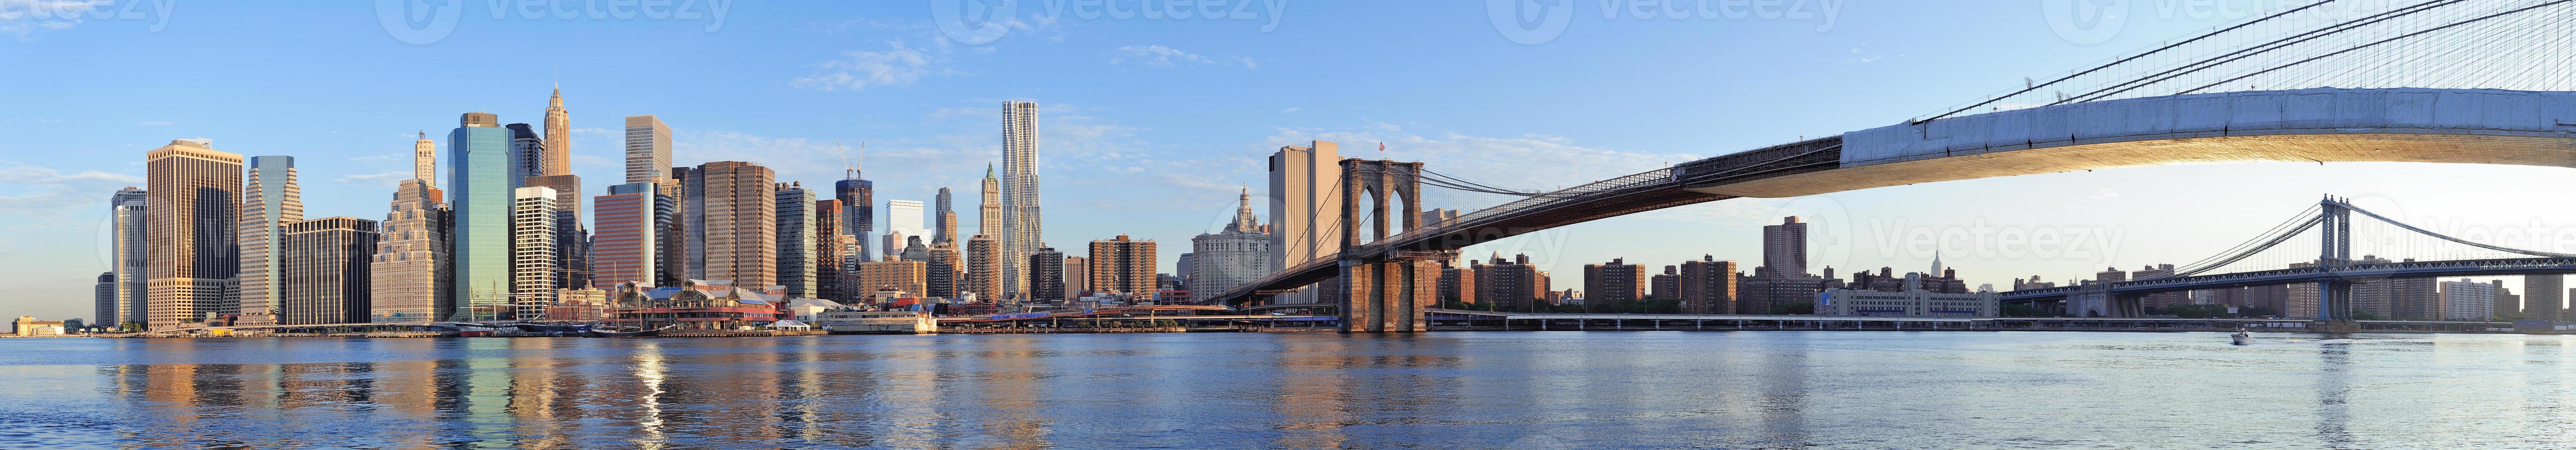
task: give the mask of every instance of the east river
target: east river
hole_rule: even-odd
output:
[[[1940,332],[1453,332],[1389,336],[1329,334],[977,335],[681,339],[320,339],[0,339],[0,448],[2062,448],[2576,448],[2576,337],[2505,335],[2269,335],[2260,345],[2234,346],[2215,333]]]

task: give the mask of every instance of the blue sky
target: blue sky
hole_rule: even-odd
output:
[[[309,216],[381,218],[416,131],[444,134],[464,111],[494,111],[506,122],[539,123],[549,87],[562,85],[574,132],[575,167],[594,196],[620,176],[616,132],[624,115],[657,114],[676,129],[675,161],[749,160],[779,168],[783,180],[822,184],[838,178],[845,143],[887,199],[929,200],[944,185],[970,206],[984,165],[998,156],[1000,101],[1040,102],[1047,241],[1060,248],[1123,234],[1163,242],[1165,271],[1192,235],[1217,228],[1231,215],[1238,185],[1263,185],[1262,154],[1315,139],[1340,141],[1348,156],[1424,161],[1437,171],[1498,185],[1533,188],[1568,185],[1781,142],[1893,124],[2266,8],[2274,2],[2217,2],[2219,9],[2192,9],[2183,2],[2136,0],[2116,24],[2070,27],[2050,14],[2063,0],[1982,2],[1782,1],[1777,15],[1724,2],[1566,1],[1562,30],[1532,31],[1494,19],[1513,2],[1225,2],[1221,19],[1118,13],[1085,2],[1020,0],[1008,21],[967,22],[932,13],[960,1],[672,2],[679,14],[610,14],[619,4],[576,1],[502,2],[100,2],[66,15],[66,0],[0,0],[0,101],[0,270],[21,279],[19,294],[0,299],[0,314],[86,317],[91,277],[106,269],[101,234],[112,189],[141,183],[143,152],[177,138],[211,138],[220,151],[298,157]],[[2271,163],[2137,168],[1894,187],[1805,198],[1728,201],[1604,220],[1481,246],[1469,254],[1528,252],[1556,273],[1558,286],[1580,286],[1580,266],[1620,257],[1655,266],[1701,256],[1758,261],[1758,226],[1798,214],[1818,222],[1817,266],[1922,268],[1932,256],[1903,241],[1914,230],[1997,228],[2087,236],[2097,247],[2054,252],[1951,246],[1944,258],[1973,282],[2006,285],[2016,276],[2076,277],[2109,266],[2189,262],[2245,239],[2330,192],[2463,229],[2561,229],[2576,217],[2555,205],[2567,168]],[[1471,208],[1497,199],[1452,195],[1436,206]],[[455,4],[452,30],[439,26],[440,5]]]

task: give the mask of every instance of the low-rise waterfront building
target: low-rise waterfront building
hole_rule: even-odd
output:
[[[677,329],[700,330],[734,329],[745,326],[765,326],[783,318],[784,286],[772,286],[765,290],[736,287],[730,280],[686,280],[683,286],[643,287],[632,284],[622,285],[613,295],[614,315],[608,322],[651,328],[672,326]]]
[[[1830,289],[1821,294],[1817,300],[1816,313],[1823,315],[1854,316],[1924,316],[1947,317],[1994,317],[2000,315],[2000,295],[1994,292],[1948,293],[1925,290],[1918,287],[1895,292],[1859,289]]]

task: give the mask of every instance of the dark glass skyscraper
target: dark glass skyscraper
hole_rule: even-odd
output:
[[[853,237],[856,243],[854,247],[846,250],[854,260],[845,261],[845,265],[873,261],[876,254],[874,242],[873,182],[862,178],[862,173],[855,166],[846,172],[846,178],[835,183],[835,195],[842,205],[843,232]]]

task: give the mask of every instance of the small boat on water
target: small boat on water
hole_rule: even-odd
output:
[[[670,327],[647,329],[628,328],[622,329],[603,329],[594,327],[583,330],[582,335],[586,337],[619,338],[646,338],[657,337],[661,331]]]
[[[2249,330],[2241,329],[2231,335],[2231,341],[2232,345],[2250,345],[2252,342],[2252,336]]]

